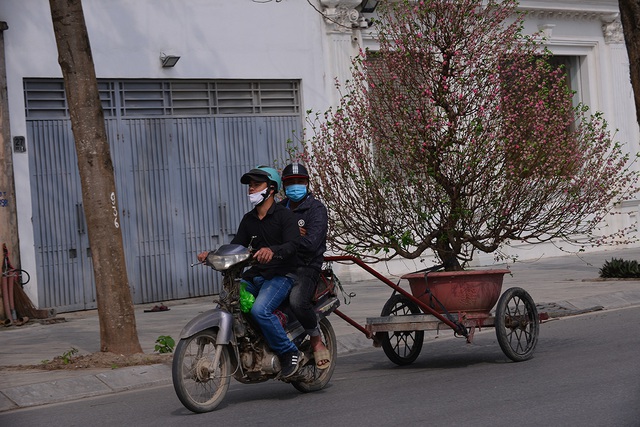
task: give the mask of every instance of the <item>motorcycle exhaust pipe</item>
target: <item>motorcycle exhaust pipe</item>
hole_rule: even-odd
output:
[[[269,355],[262,359],[262,363],[261,370],[270,374],[274,374],[281,371],[281,365],[278,356],[274,355]]]

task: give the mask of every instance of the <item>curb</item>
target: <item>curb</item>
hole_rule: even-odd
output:
[[[79,376],[51,381],[12,387],[0,391],[0,413],[12,410],[63,402],[104,395],[131,390],[167,385],[172,383],[171,364],[153,364],[119,368],[98,373]],[[372,341],[368,339],[361,333],[354,333],[338,338],[338,356],[358,351],[372,346]]]
[[[74,400],[130,390],[169,384],[171,380],[171,366],[164,364],[156,364],[121,368],[96,374],[87,375],[53,381],[13,387],[0,391],[0,412],[16,409]]]

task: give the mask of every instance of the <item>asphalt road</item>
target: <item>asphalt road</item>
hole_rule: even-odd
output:
[[[170,425],[280,426],[296,424],[308,426],[385,426],[394,425],[469,426],[640,426],[640,335],[637,331],[640,320],[640,306],[564,318],[541,324],[538,346],[533,359],[519,363],[510,362],[499,348],[492,328],[477,334],[473,345],[468,345],[461,339],[447,337],[425,345],[418,360],[410,366],[398,367],[388,360],[380,348],[340,357],[332,382],[326,390],[302,395],[289,385],[273,381],[251,386],[233,382],[226,399],[214,413],[194,415],[181,406],[171,386],[122,393],[43,407],[11,411],[0,415],[0,426],[64,425],[69,426],[147,426]]]

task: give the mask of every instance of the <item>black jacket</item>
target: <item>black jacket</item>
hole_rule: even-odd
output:
[[[254,277],[259,275],[269,280],[275,276],[284,276],[295,273],[297,262],[295,254],[299,236],[299,230],[295,219],[291,211],[280,205],[274,203],[268,211],[266,216],[260,221],[255,208],[245,214],[240,223],[236,234],[230,243],[242,245],[246,247],[250,245],[255,250],[265,247],[269,248],[275,253],[273,258],[268,264],[255,264],[243,274],[243,278],[250,280]]]
[[[328,228],[328,216],[326,207],[310,193],[307,196],[293,211],[298,226],[305,228],[307,232],[305,236],[299,236],[297,256],[299,265],[312,267],[319,270],[321,269],[326,249],[326,239]],[[290,199],[286,198],[279,204],[288,208],[290,204]]]

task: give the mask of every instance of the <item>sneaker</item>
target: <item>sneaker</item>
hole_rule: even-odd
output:
[[[281,356],[282,368],[280,374],[282,378],[287,378],[293,375],[297,371],[298,365],[300,358],[299,351],[293,351],[284,354]]]

